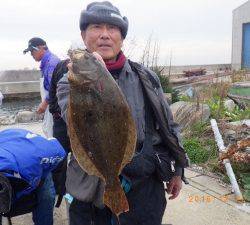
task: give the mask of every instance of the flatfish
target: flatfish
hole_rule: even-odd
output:
[[[72,150],[80,166],[90,175],[94,175],[99,177],[105,182],[104,203],[117,215],[130,209],[124,192],[120,184],[119,175],[126,164],[130,162],[134,153],[136,142],[136,127],[131,113],[125,97],[110,73],[92,54],[82,50],[76,50],[70,53],[72,64],[72,69],[69,73],[70,94],[68,108],[68,124],[69,134]]]

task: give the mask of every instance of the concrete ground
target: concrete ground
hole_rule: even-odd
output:
[[[250,203],[240,204],[236,203],[230,189],[227,187],[220,185],[218,181],[214,178],[200,174],[189,169],[186,170],[186,175],[190,183],[189,185],[184,185],[181,194],[177,200],[168,201],[166,212],[165,212],[162,224],[167,225],[171,224],[174,225],[250,225]],[[64,201],[60,208],[55,210],[55,225],[64,225],[68,224],[65,202]],[[41,123],[33,123],[31,124],[17,124],[9,126],[1,126],[0,130],[10,127],[16,127],[28,129],[34,132],[41,134]],[[13,225],[32,225],[31,215],[18,216],[20,217],[13,218]]]
[[[190,184],[188,185],[184,185],[183,189],[178,199],[172,201],[168,201],[168,205],[163,219],[163,224],[184,225],[250,225],[250,203],[241,204],[235,203],[234,196],[229,188],[221,186],[217,180],[213,178],[197,173],[187,169],[186,171],[186,175]]]

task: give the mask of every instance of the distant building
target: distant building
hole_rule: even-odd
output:
[[[232,42],[232,69],[236,69],[237,70],[245,68],[249,70],[250,70],[250,0],[245,3],[234,10],[233,11]]]

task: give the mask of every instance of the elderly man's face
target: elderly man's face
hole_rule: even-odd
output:
[[[115,61],[117,56],[121,50],[122,44],[123,44],[123,40],[120,29],[116,26],[108,24],[90,24],[84,32],[83,30],[81,34],[87,49],[91,52],[95,52],[99,53],[102,57],[104,61]]]

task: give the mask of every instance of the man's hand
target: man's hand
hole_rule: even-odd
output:
[[[94,52],[92,53],[97,60],[104,66],[106,67],[105,63],[100,54],[96,52]],[[73,66],[71,61],[70,64],[69,62],[67,66],[68,68],[72,73],[73,69]]]
[[[41,114],[45,112],[48,105],[47,101],[45,100],[41,102],[38,107],[37,112],[39,114]]]
[[[92,53],[99,62],[105,67],[106,67],[105,63],[103,59],[99,53],[95,52]]]
[[[179,194],[182,187],[182,181],[180,176],[176,176],[172,177],[170,181],[167,185],[167,190],[166,188],[167,193],[171,195],[169,198],[169,200],[172,200],[176,198]]]

